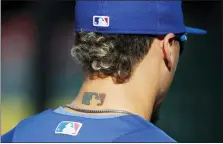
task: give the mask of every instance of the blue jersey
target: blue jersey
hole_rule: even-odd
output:
[[[105,116],[81,114],[74,114],[67,111],[61,107],[55,110],[47,110],[41,113],[34,116],[28,118],[20,122],[17,126],[7,133],[1,137],[1,142],[175,142],[172,138],[151,123],[136,115],[113,115]]]

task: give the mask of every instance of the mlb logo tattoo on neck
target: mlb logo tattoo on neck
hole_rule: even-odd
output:
[[[76,136],[79,132],[82,126],[82,123],[69,121],[62,121],[57,127],[55,131],[55,134],[63,134],[67,135]]]
[[[93,16],[93,26],[98,27],[109,27],[110,19],[108,16]]]
[[[89,105],[93,102],[97,104],[97,106],[99,106],[103,105],[106,95],[107,94],[102,93],[90,92],[85,92],[82,100],[82,104]]]

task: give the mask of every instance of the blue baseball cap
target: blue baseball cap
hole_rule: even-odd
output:
[[[75,17],[75,31],[77,32],[84,31],[89,32],[93,32],[117,34],[137,34],[160,35],[165,35],[169,33],[180,34],[178,33],[197,34],[206,34],[207,32],[202,29],[187,27],[184,24],[182,9],[182,4],[180,0],[162,0],[164,1],[159,0],[153,1],[155,0],[133,1],[130,0],[126,1],[121,1],[116,0],[112,1],[105,0],[101,1],[83,0],[76,0]]]

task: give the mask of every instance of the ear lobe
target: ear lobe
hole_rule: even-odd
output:
[[[166,35],[161,43],[162,43],[162,48],[163,58],[166,65],[169,71],[171,70],[172,66],[172,59],[171,61],[172,50],[171,45],[172,47],[172,38],[173,38],[176,36],[172,33],[170,33]]]

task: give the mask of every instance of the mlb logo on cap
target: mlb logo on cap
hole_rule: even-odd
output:
[[[93,26],[100,27],[109,27],[109,17],[107,16],[93,16]]]

